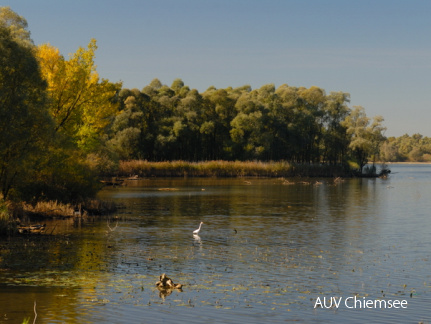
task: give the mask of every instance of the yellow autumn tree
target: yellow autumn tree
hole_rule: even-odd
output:
[[[65,201],[78,201],[94,195],[99,187],[98,174],[113,163],[104,143],[105,130],[117,112],[116,96],[121,88],[121,83],[112,83],[107,80],[100,79],[96,69],[95,60],[96,42],[93,38],[87,48],[80,48],[66,59],[57,48],[48,44],[39,45],[35,51],[40,68],[40,72],[47,85],[46,89],[47,97],[47,109],[53,120],[55,134],[46,153],[48,158],[40,161],[38,165],[37,176],[30,179],[24,189],[33,200],[54,199]]]
[[[96,48],[96,40],[92,39],[86,48],[80,48],[66,60],[59,50],[49,44],[40,45],[37,50],[37,54],[42,74],[48,84],[49,110],[56,123],[55,131],[65,135],[76,143],[78,147],[88,153],[96,149],[100,137],[108,124],[117,111],[116,94],[121,88],[121,83],[112,83],[104,79],[100,80],[94,61]]]

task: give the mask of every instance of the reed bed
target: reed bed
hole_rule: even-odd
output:
[[[284,161],[271,162],[251,161],[210,161],[198,162],[176,161],[154,162],[143,160],[133,160],[129,161],[121,161],[119,166],[118,177],[293,177],[297,176],[304,177],[333,177],[346,176],[350,173],[344,166],[340,165],[308,164],[296,164]]]
[[[24,214],[31,215],[41,215],[48,216],[53,218],[73,216],[74,211],[74,207],[69,204],[64,204],[57,201],[39,201],[35,205],[24,203],[20,206]]]
[[[24,202],[18,203],[9,203],[8,208],[8,220],[15,220],[19,219],[22,221],[27,222],[31,219],[46,218],[54,218],[63,219],[71,217],[81,216],[104,215],[116,211],[117,207],[113,202],[103,201],[96,199],[90,199],[80,204],[67,204],[56,201],[41,201],[34,204],[29,204]],[[2,214],[0,210],[0,218]]]

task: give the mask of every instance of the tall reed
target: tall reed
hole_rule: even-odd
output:
[[[296,164],[284,161],[271,162],[249,161],[220,161],[222,160],[198,162],[176,161],[154,162],[143,160],[132,160],[130,161],[121,161],[117,175],[121,177],[130,177],[134,176],[145,177],[183,177],[187,176],[194,177],[292,177],[296,176],[309,177],[330,177],[345,176],[349,173],[343,166],[339,165],[303,164]]]

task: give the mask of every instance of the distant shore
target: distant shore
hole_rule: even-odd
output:
[[[393,164],[431,164],[431,162],[376,162],[376,164],[383,164],[383,163],[388,165]]]

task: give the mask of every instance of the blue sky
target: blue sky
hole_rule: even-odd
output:
[[[363,0],[359,1],[339,0],[142,0],[4,0],[1,6],[7,6],[27,19],[32,37],[36,44],[48,43],[59,48],[63,56],[75,52],[79,46],[86,46],[92,37],[97,40],[96,62],[100,76],[114,82],[122,80],[124,87],[141,89],[156,77],[169,86],[175,78],[181,78],[188,87],[203,91],[212,85],[218,88],[234,87],[250,84],[254,89],[269,83],[309,87],[314,85],[323,88],[328,94],[332,91],[348,92],[351,96],[350,106],[363,106],[368,116],[382,115],[385,119],[386,136],[395,136],[418,133],[431,138],[431,0]]]

